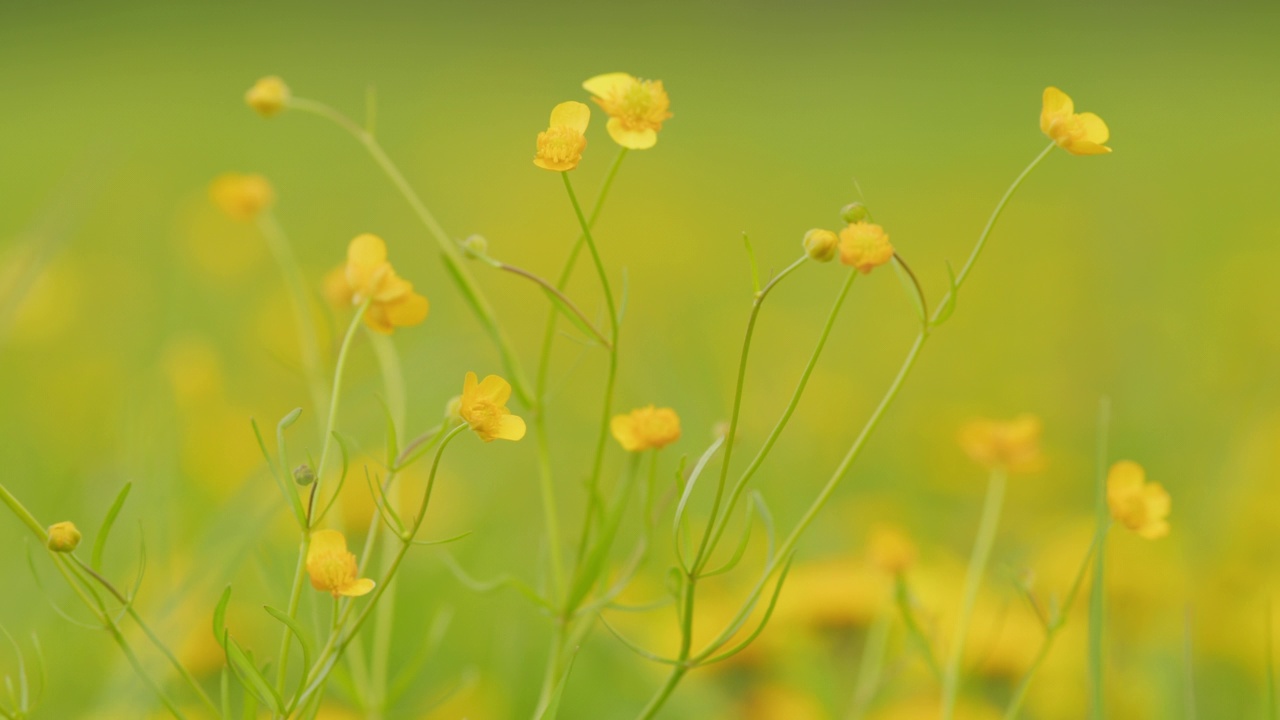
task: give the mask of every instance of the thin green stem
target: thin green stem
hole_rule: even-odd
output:
[[[984,577],[996,534],[1004,498],[1007,477],[1004,469],[994,469],[991,474],[977,536],[967,570],[960,612],[957,618],[954,636],[943,679],[942,720],[951,720],[958,696],[963,655],[971,618]]]
[[[740,354],[729,428],[725,439],[721,467],[708,521],[691,565],[691,577],[695,580],[710,557],[709,547],[719,513],[725,490],[739,423],[744,392],[746,372],[756,323],[764,301],[772,290],[783,280],[808,261],[808,255],[803,255],[770,280],[754,297]]]
[[[925,659],[928,666],[937,680],[941,680],[943,676],[943,671],[936,658],[927,636],[918,622],[911,604],[911,597],[905,574],[900,572],[895,577],[895,602],[908,633],[908,637],[914,642]]]
[[[43,546],[48,543],[48,535],[47,531],[24,506],[4,485],[0,482],[0,498],[16,517],[32,531]]]
[[[852,286],[859,273],[849,270],[839,292],[814,349],[802,373],[799,381],[786,408],[756,455],[737,481],[731,492],[727,503],[706,551],[708,561],[727,528],[733,512],[748,483],[761,466],[785,429],[798,406],[827,341],[833,329],[835,322]]]
[[[284,231],[275,215],[269,209],[258,215],[258,226],[279,267],[287,288],[291,306],[294,314],[303,372],[312,397],[313,407],[319,413],[324,406],[326,390],[321,367],[320,344],[316,333],[310,298],[300,266]]]
[[[1105,707],[1103,677],[1103,640],[1105,621],[1105,547],[1106,537],[1111,523],[1106,496],[1108,442],[1110,418],[1110,404],[1107,398],[1100,400],[1097,446],[1097,461],[1095,483],[1095,541],[1097,557],[1094,563],[1090,600],[1088,652],[1088,663],[1090,682],[1090,719],[1101,720],[1105,717]]]
[[[374,160],[404,197],[420,220],[435,239],[451,276],[497,347],[511,382],[522,402],[531,408],[536,407],[537,399],[530,390],[517,356],[509,340],[498,323],[491,305],[468,270],[462,253],[373,135],[338,111],[324,103],[295,97],[289,101],[289,107],[325,117],[345,130],[364,146]]]
[[[539,276],[521,268],[502,262],[497,262],[497,268],[502,270],[533,281],[547,293],[555,297],[563,307],[573,314],[581,325],[586,328],[605,349],[610,349],[610,341],[600,332],[586,315],[560,290],[554,285]]]
[[[883,670],[891,626],[892,614],[884,613],[874,621],[867,633],[858,669],[848,720],[862,720],[869,709],[879,687]]]
[[[601,417],[587,488],[588,494],[588,506],[578,547],[577,564],[581,565],[589,543],[592,520],[599,503],[598,492],[612,411],[613,396],[617,373],[618,357],[619,320],[608,274],[591,233],[589,225],[574,191],[568,172],[562,172],[561,176],[593,261],[604,294],[610,322],[610,340],[609,359]],[[566,615],[577,608],[565,607]]]

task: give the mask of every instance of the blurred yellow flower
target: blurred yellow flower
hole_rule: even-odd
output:
[[[291,96],[289,89],[282,79],[276,76],[267,76],[258,80],[245,94],[245,101],[254,111],[264,117],[271,117],[282,111],[287,105]]]
[[[629,413],[613,417],[611,421],[611,433],[627,452],[639,452],[651,449],[659,449],[679,439],[681,432],[680,421],[676,412],[670,408],[656,408],[653,404],[646,407],[636,409]]]
[[[72,522],[67,521],[54,524],[47,529],[48,537],[47,545],[48,549],[54,552],[66,553],[73,552],[78,546],[82,538],[80,531]]]
[[[1059,146],[1075,155],[1093,155],[1111,153],[1112,149],[1103,145],[1109,138],[1108,127],[1100,117],[1092,113],[1075,113],[1072,99],[1056,87],[1045,88],[1040,122],[1041,130]]]
[[[964,424],[959,435],[959,444],[966,454],[976,462],[990,470],[1001,469],[1013,473],[1036,472],[1043,464],[1040,448],[1042,425],[1039,418],[1030,414],[1023,414],[1009,421],[1001,421],[986,419],[977,419]]]
[[[622,147],[630,149],[646,149],[654,146],[664,121],[672,117],[669,107],[669,98],[661,81],[640,79],[625,73],[609,73],[592,77],[583,83],[583,87],[593,95],[593,100],[611,117],[606,126],[610,136]]]
[[[212,180],[209,189],[209,196],[214,205],[232,219],[243,222],[252,221],[262,212],[275,203],[275,193],[273,187],[263,176],[256,174],[225,173]]]
[[[882,227],[877,224],[861,221],[847,225],[839,234],[841,263],[855,267],[859,272],[866,274],[876,267],[890,261],[894,254],[894,249]]]
[[[807,256],[816,261],[825,263],[833,259],[839,247],[840,240],[836,233],[825,229],[816,228],[810,230],[804,235],[802,243]]]
[[[412,284],[398,276],[387,259],[386,245],[380,237],[365,233],[354,238],[349,245],[347,263],[345,267],[345,278],[352,295],[352,303],[358,305],[370,300],[364,319],[369,328],[389,335],[395,327],[405,327],[421,323],[428,316],[429,304],[425,297],[413,291]]]
[[[542,168],[555,171],[566,171],[574,169],[579,163],[587,143],[585,134],[590,118],[590,108],[583,103],[571,101],[558,104],[552,111],[548,129],[538,134],[534,164]]]
[[[346,540],[342,533],[334,530],[319,530],[311,534],[311,541],[306,560],[306,567],[312,586],[317,590],[331,593],[336,598],[340,596],[355,597],[367,594],[375,588],[374,580],[359,577],[356,556],[348,551]]]
[[[321,292],[327,302],[336,309],[348,307],[354,303],[354,294],[346,278],[346,265],[339,265],[325,274],[321,282]]]
[[[915,546],[905,534],[896,528],[885,525],[876,525],[872,530],[869,540],[867,553],[869,562],[874,566],[887,574],[896,575],[903,573],[916,561],[917,553]]]
[[[1147,539],[1158,539],[1168,534],[1170,528],[1167,520],[1171,507],[1171,500],[1167,491],[1158,483],[1147,483],[1145,471],[1138,463],[1126,460],[1115,463],[1110,469],[1107,480],[1107,499],[1111,515],[1117,521],[1140,536]]]
[[[475,372],[468,372],[465,377],[463,391],[460,402],[459,413],[477,435],[487,443],[497,439],[518,441],[525,435],[526,425],[523,419],[511,413],[506,404],[512,390],[510,383],[497,375],[490,375],[480,382]]]

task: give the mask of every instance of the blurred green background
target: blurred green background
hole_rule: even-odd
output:
[[[272,653],[277,635],[257,606],[282,603],[295,541],[251,435],[249,417],[267,426],[306,399],[281,277],[258,234],[221,217],[207,201],[208,180],[225,171],[262,172],[277,186],[279,217],[312,281],[342,261],[347,241],[361,231],[384,236],[397,269],[433,302],[429,321],[394,335],[406,371],[410,435],[435,424],[466,370],[500,372],[499,360],[437,262],[433,242],[360,147],[323,119],[292,112],[266,122],[243,106],[242,93],[259,75],[281,74],[296,93],[362,116],[367,86],[377,86],[379,138],[452,235],[485,234],[496,257],[553,277],[577,231],[559,179],[531,165],[535,137],[556,102],[586,99],[581,80],[616,69],[665,81],[674,114],[655,149],[630,154],[596,231],[604,256],[629,291],[618,405],[657,403],[678,409],[686,431],[676,453],[699,454],[727,411],[751,286],[740,234],[749,232],[765,270],[792,262],[807,228],[837,226],[839,208],[859,191],[936,301],[1010,180],[1046,143],[1037,126],[1041,90],[1056,84],[1111,125],[1114,154],[1091,159],[1053,152],[1011,204],[970,284],[829,511],[800,546],[823,597],[867,590],[845,575],[828,594],[819,569],[861,556],[871,522],[895,522],[918,540],[924,568],[961,564],[973,538],[985,477],[955,447],[956,429],[969,417],[1036,412],[1045,422],[1046,471],[1013,484],[991,574],[992,606],[1022,612],[1008,575],[1027,568],[1060,594],[1087,546],[1098,399],[1114,406],[1110,456],[1138,459],[1173,494],[1172,536],[1152,544],[1117,532],[1109,565],[1113,621],[1108,654],[1114,711],[1123,718],[1174,717],[1185,707],[1184,644],[1193,647],[1196,698],[1203,717],[1263,717],[1266,600],[1277,585],[1280,454],[1280,214],[1280,5],[1273,3],[627,3],[43,3],[9,0],[0,5],[0,297],[0,423],[0,477],[45,523],[71,518],[90,534],[124,481],[135,488],[111,551],[110,572],[129,578],[142,534],[149,562],[141,603],[195,664],[215,668],[208,620],[221,586],[234,581],[239,626],[271,629],[261,652]],[[392,717],[526,717],[536,697],[550,624],[514,593],[475,596],[426,548],[412,554],[397,603],[393,667],[409,664],[437,612],[452,611],[452,626]],[[788,529],[833,467],[889,382],[914,334],[913,309],[890,272],[860,280],[798,415],[757,484]],[[762,640],[770,656],[728,671],[695,673],[674,697],[671,717],[777,717],[841,717],[846,713],[866,618],[849,617],[839,630],[774,628]],[[544,557],[533,444],[460,443],[449,458],[428,535],[474,534],[451,550],[478,577],[515,572],[533,581]],[[31,578],[20,524],[0,519],[0,623],[22,639],[38,632],[51,671],[42,717],[142,717],[152,700],[107,639],[58,618]],[[810,267],[769,300],[748,379],[742,442],[754,449],[785,403],[841,279],[836,265]],[[603,367],[601,357],[562,339],[555,354],[555,458],[563,513],[576,528]],[[564,717],[631,718],[661,677],[600,629],[584,645],[565,699]],[[357,343],[339,428],[377,456],[382,449],[381,382],[367,343]],[[1031,697],[1031,717],[1080,717],[1084,661],[1081,616]],[[547,308],[531,286],[474,267],[528,365],[532,367]],[[616,152],[596,111],[576,185],[590,199]],[[876,707],[883,717],[905,717],[930,688],[908,677]],[[360,484],[344,489],[344,513],[353,533],[369,512]],[[602,303],[590,274],[580,271],[571,293],[595,313]],[[653,645],[669,644],[674,624],[666,610],[655,613]],[[37,553],[50,595],[65,608],[73,602]],[[1002,698],[998,671],[972,697]],[[936,612],[953,613],[958,594],[941,592]],[[650,566],[656,579],[668,563],[664,547]],[[306,411],[297,443],[316,432]]]

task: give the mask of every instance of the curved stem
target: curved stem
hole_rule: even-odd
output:
[[[461,252],[373,135],[330,106],[316,101],[294,97],[289,102],[289,107],[325,117],[345,130],[361,143],[400,192],[423,224],[434,237],[441,251],[450,274],[498,349],[510,380],[522,402],[531,408],[536,407],[537,399],[531,392],[516,354],[497,321],[491,305],[470,274]]]
[[[991,474],[978,532],[967,570],[961,607],[950,652],[943,679],[942,720],[952,720],[959,689],[961,664],[970,622],[989,559],[1000,517],[1007,477],[1004,469],[996,468]]]
[[[497,267],[502,270],[533,281],[547,293],[555,297],[562,306],[574,314],[581,325],[587,328],[600,344],[607,349],[611,349],[611,342],[594,325],[586,315],[560,290],[554,285],[537,275],[524,269],[498,261]]]

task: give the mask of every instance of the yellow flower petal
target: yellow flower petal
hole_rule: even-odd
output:
[[[480,397],[496,405],[505,405],[510,396],[512,391],[512,387],[506,380],[499,376],[495,375],[490,375],[478,384],[478,392]]]
[[[526,433],[526,423],[521,417],[514,415],[506,415],[501,418],[493,435],[498,439],[517,441],[523,438]]]
[[[607,130],[612,139],[621,146],[630,149],[648,149],[657,144],[657,131],[651,127],[647,127],[639,129],[628,129],[620,118],[611,118],[607,124]]]
[[[1074,111],[1073,100],[1058,88],[1050,86],[1044,90],[1043,97],[1041,120],[1041,131],[1047,134],[1050,132],[1050,126],[1053,120],[1071,115]]]
[[[348,597],[359,597],[368,594],[375,588],[376,584],[373,580],[366,578],[361,578],[339,589],[338,594]]]
[[[583,103],[574,101],[567,101],[559,104],[552,111],[550,119],[550,127],[563,127],[571,129],[579,133],[585,133],[590,119],[590,108]]]
[[[617,92],[623,92],[636,82],[636,78],[626,73],[616,72],[598,75],[589,79],[583,83],[583,88],[596,96],[604,97]]]
[[[1103,120],[1097,114],[1087,112],[1081,113],[1077,116],[1085,132],[1085,140],[1100,145],[1104,144],[1109,138],[1109,129]]]
[[[345,538],[341,532],[334,530],[320,530],[312,533],[308,556],[330,553],[344,552],[348,549]]]
[[[385,243],[379,236],[366,233],[358,236],[352,240],[348,247],[346,271],[346,276],[348,284],[357,296],[370,292],[375,284],[376,276],[379,272],[384,272],[387,264],[387,251]]]

